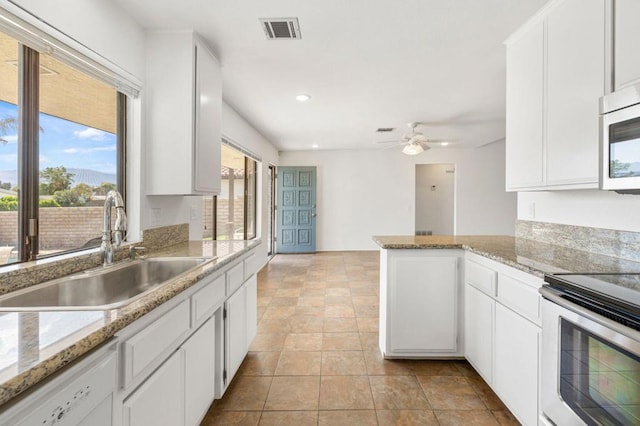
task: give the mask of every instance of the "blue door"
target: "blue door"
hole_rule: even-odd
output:
[[[278,190],[277,199],[277,209],[278,215],[277,228],[278,232],[276,241],[277,253],[315,253],[316,237],[315,233],[316,225],[316,167],[277,167],[277,186]]]

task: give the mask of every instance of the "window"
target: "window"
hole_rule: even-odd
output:
[[[60,58],[41,54],[7,35],[0,34],[0,264],[26,261],[57,253],[99,246],[103,226],[102,207],[106,193],[113,188],[124,194],[124,123],[126,96],[116,90],[114,86],[70,66]]]
[[[204,197],[203,228],[203,238],[218,240],[246,240],[256,238],[257,234],[257,222],[256,218],[257,206],[257,182],[258,164],[256,160],[247,156],[240,150],[223,143],[221,150],[221,191],[219,195],[214,197]]]

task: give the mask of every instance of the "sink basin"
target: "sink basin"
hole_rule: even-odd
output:
[[[0,311],[80,310],[103,310],[117,308],[127,304],[158,288],[167,281],[198,266],[209,259],[201,258],[173,257],[175,258],[157,258],[143,259],[88,271],[50,281],[8,294],[0,298]]]

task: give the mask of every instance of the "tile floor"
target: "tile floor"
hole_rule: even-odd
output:
[[[491,425],[519,424],[476,372],[464,361],[400,361],[382,360],[378,348],[378,300],[379,252],[333,252],[310,255],[278,255],[258,274],[258,333],[244,362],[223,398],[213,403],[202,424],[207,425],[235,424],[246,425]]]

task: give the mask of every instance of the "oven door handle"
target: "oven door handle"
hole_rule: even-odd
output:
[[[582,317],[592,321],[632,339],[638,339],[638,331],[623,325],[617,322],[589,310],[562,297],[563,292],[544,284],[539,290],[540,294],[546,299],[577,314]]]

